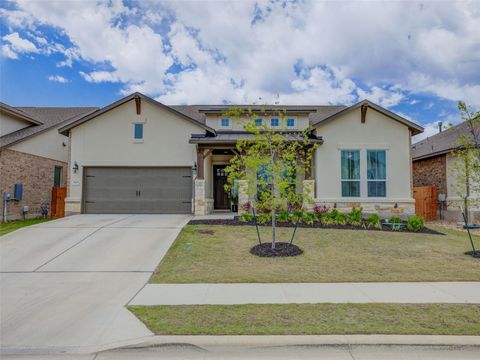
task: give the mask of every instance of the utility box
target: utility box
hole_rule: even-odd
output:
[[[15,184],[14,189],[14,200],[18,201],[22,200],[23,196],[23,184]]]

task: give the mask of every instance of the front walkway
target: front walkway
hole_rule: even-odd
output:
[[[476,303],[480,303],[480,282],[400,282],[398,283],[264,283],[212,284],[147,284],[132,300],[129,305],[182,305],[205,304],[264,304],[305,303]]]

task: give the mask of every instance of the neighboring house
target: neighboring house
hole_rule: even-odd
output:
[[[446,198],[445,208],[442,214],[445,219],[458,221],[463,220],[458,205],[462,203],[462,199],[456,194],[457,190],[455,186],[456,182],[456,178],[452,169],[455,162],[455,156],[453,152],[457,138],[462,135],[469,135],[469,129],[467,123],[464,122],[418,142],[412,145],[413,171],[413,178],[414,186],[435,186],[438,194],[444,194]],[[478,205],[471,208],[472,212],[470,215],[472,221],[480,221],[480,211]],[[480,199],[480,194],[471,193],[471,199]]]
[[[21,184],[23,188],[23,196],[21,200],[12,200],[7,202],[7,219],[11,220],[23,217],[24,205],[29,207],[25,217],[36,217],[40,215],[42,203],[50,206],[52,186],[66,186],[66,180],[68,157],[68,137],[58,133],[58,128],[70,120],[94,110],[96,108],[61,108],[39,107],[13,107],[0,102],[0,194],[9,193],[14,197],[14,190],[15,184]],[[4,205],[2,200],[1,213],[2,222],[4,218]]]
[[[244,131],[241,122],[221,116],[229,106],[202,105],[188,106],[166,106],[139,93],[135,93],[60,128],[60,133],[69,137],[70,154],[68,192],[66,202],[66,213],[185,213],[206,214],[216,210],[229,210],[230,198],[223,188],[226,180],[225,168],[235,152],[235,145],[238,139],[250,135]],[[310,140],[321,144],[316,151],[311,178],[304,180],[311,183],[315,201],[342,209],[361,205],[366,212],[406,215],[414,213],[414,201],[412,197],[411,136],[422,132],[423,128],[371,102],[363,101],[350,107],[340,106],[268,106],[261,108],[253,105],[253,110],[268,116],[259,117],[257,121],[294,135],[307,127],[311,127]],[[286,111],[286,121],[277,118],[278,109]]]

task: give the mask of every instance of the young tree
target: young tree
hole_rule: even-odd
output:
[[[479,203],[480,191],[480,111],[475,112],[461,100],[458,104],[459,111],[467,129],[466,133],[460,134],[453,145],[454,149],[452,153],[455,157],[451,170],[452,174],[456,181],[453,185],[454,191],[458,197],[462,198],[464,204],[466,220],[469,221],[469,208],[473,205]],[[472,193],[477,196],[471,197]]]
[[[318,145],[310,140],[310,133],[311,129],[295,132],[279,130],[257,122],[262,116],[272,118],[272,114],[253,112],[250,108],[247,112],[235,108],[229,110],[225,115],[235,119],[248,119],[244,127],[249,136],[236,142],[238,154],[231,159],[230,164],[226,169],[229,179],[229,184],[233,184],[235,179],[243,179],[248,181],[248,190],[250,199],[256,195],[253,205],[259,212],[270,213],[272,220],[272,249],[275,249],[276,237],[276,214],[278,210],[290,208],[300,209],[305,201],[312,201],[312,199],[307,199],[303,191],[299,191],[301,182],[310,171],[314,152]],[[273,117],[278,119],[280,126],[282,121],[287,121],[285,111],[279,111]]]

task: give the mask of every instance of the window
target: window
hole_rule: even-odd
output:
[[[221,127],[229,127],[230,125],[230,119],[228,118],[222,118],[221,121]]]
[[[360,197],[360,150],[341,150],[341,187],[342,197]]]
[[[141,123],[135,123],[134,126],[134,139],[138,140],[142,140],[143,138],[143,124]]]
[[[271,121],[271,127],[278,127],[279,125],[279,119],[277,118],[272,118]]]
[[[54,171],[54,187],[61,187],[62,177],[62,172],[63,168],[60,166],[55,166]]]
[[[287,120],[287,124],[286,124],[288,128],[292,128],[295,127],[295,119],[293,118],[288,118]]]
[[[386,150],[367,150],[367,171],[368,193],[368,197],[386,197]]]
[[[258,126],[262,126],[263,123],[262,118],[258,118],[256,119],[255,120],[255,125]]]

